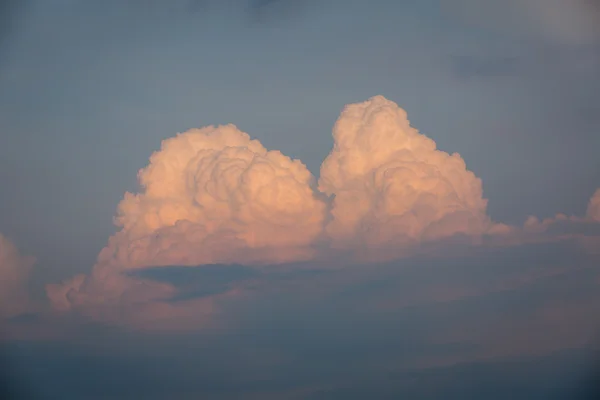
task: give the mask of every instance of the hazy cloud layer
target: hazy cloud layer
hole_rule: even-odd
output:
[[[521,0],[487,1],[470,0],[450,1],[443,1],[445,11],[454,16],[489,29],[493,29],[508,34],[518,34],[527,36],[531,38],[541,38],[562,44],[580,44],[598,41],[600,37],[600,3],[596,0]]]
[[[72,351],[92,352],[86,363],[117,372],[131,368],[127,381],[118,376],[99,386],[96,393],[107,393],[132,379],[148,380],[147,385],[133,386],[141,392],[152,386],[163,397],[196,393],[197,397],[234,398],[271,398],[307,398],[347,398],[343,395],[370,385],[372,393],[382,393],[382,398],[392,398],[412,387],[418,399],[429,389],[431,398],[440,398],[450,383],[439,382],[434,390],[426,384],[409,379],[417,372],[438,368],[462,368],[473,362],[499,366],[508,360],[523,362],[566,349],[588,348],[598,328],[600,270],[596,261],[579,253],[574,243],[563,241],[485,251],[460,258],[414,258],[393,262],[334,269],[317,262],[296,265],[292,268],[274,267],[257,272],[254,267],[230,266],[170,267],[136,270],[136,275],[157,282],[169,283],[192,298],[196,286],[198,299],[235,287],[246,293],[244,300],[221,303],[222,329],[206,329],[192,334],[148,335],[139,332],[123,334],[80,322],[76,339],[68,342]],[[584,363],[573,365],[560,357],[560,361],[547,361],[542,364],[554,368],[562,366],[552,380],[532,383],[532,374],[541,373],[540,364],[526,375],[511,397],[508,390],[500,398],[518,398],[524,387],[575,389],[577,382],[591,372]],[[455,377],[469,389],[462,394],[474,390],[472,372]],[[29,376],[50,377],[54,374],[30,367]],[[71,392],[88,390],[90,383],[79,380]],[[63,351],[54,360],[70,360],[76,355]],[[69,373],[68,368],[55,378],[62,382]],[[483,389],[493,381],[491,375],[481,385]],[[516,377],[510,377],[503,383],[510,386]],[[57,361],[52,364],[62,369],[63,363]]]

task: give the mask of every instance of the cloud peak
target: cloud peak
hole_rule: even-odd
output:
[[[327,227],[327,232],[337,244],[344,246],[358,246],[377,247],[432,240],[457,234],[482,234],[489,226],[490,222],[486,215],[487,200],[483,199],[481,180],[468,170],[464,161],[457,152],[451,155],[437,149],[435,142],[411,126],[406,112],[395,103],[379,95],[364,102],[346,106],[333,128],[334,148],[322,165],[319,189],[329,195],[335,195],[332,211],[333,218]]]

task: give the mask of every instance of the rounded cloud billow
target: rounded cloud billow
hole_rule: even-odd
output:
[[[117,224],[124,228],[115,237],[112,244],[114,255],[120,263],[132,267],[175,264],[192,265],[211,263],[241,262],[254,263],[282,262],[310,256],[309,246],[320,235],[327,205],[316,195],[314,178],[301,161],[291,159],[276,151],[267,151],[260,143],[232,125],[191,130],[164,141],[161,150],[152,155],[149,165],[139,173],[139,182],[144,190],[138,194],[127,193],[118,208]]]
[[[363,103],[348,105],[337,121],[333,130],[334,148],[322,165],[319,189],[329,195],[334,195],[331,221],[325,229],[335,244],[344,247],[351,246],[381,247],[402,245],[433,240],[458,234],[480,235],[491,227],[490,221],[486,214],[486,201],[482,196],[482,181],[468,170],[463,159],[457,153],[450,155],[436,149],[435,142],[411,127],[405,111],[387,99],[377,96]]]
[[[138,173],[138,177],[142,190],[139,194],[126,193],[119,205],[115,223],[123,229],[110,238],[90,276],[79,275],[59,285],[47,285],[47,294],[56,308],[61,310],[78,309],[95,318],[112,321],[121,317],[120,309],[130,309],[139,324],[176,315],[187,321],[185,303],[169,304],[164,301],[176,294],[176,289],[169,284],[152,282],[134,277],[127,271],[156,266],[241,263],[248,264],[265,264],[304,260],[313,256],[313,245],[322,233],[327,204],[316,190],[315,178],[300,161],[291,159],[277,151],[267,151],[260,143],[232,125],[194,129],[163,141],[161,149],[151,156],[149,165]],[[197,316],[199,301],[194,301],[194,312]]]

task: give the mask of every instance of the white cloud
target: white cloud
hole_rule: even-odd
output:
[[[364,246],[374,248],[413,244],[425,241],[431,241],[458,234],[479,236],[491,229],[493,225],[486,214],[487,201],[482,196],[482,183],[466,166],[459,154],[449,154],[436,149],[436,143],[410,126],[406,112],[393,102],[378,95],[365,102],[346,106],[333,129],[334,148],[322,165],[319,189],[329,195],[334,195],[331,220],[326,229],[336,246],[347,247]]]
[[[120,264],[132,268],[141,266],[178,264],[189,265],[230,262],[263,263],[287,261],[309,257],[311,252],[310,246],[321,232],[326,206],[313,189],[315,179],[299,160],[293,160],[278,151],[267,151],[260,143],[232,125],[191,130],[163,142],[161,150],[153,154],[147,167],[140,171],[139,178],[143,191],[138,194],[127,193],[119,206],[116,221],[123,229],[111,241],[109,247]]]
[[[291,159],[278,151],[267,151],[260,143],[232,125],[190,130],[164,141],[160,149],[151,156],[149,165],[137,174],[143,191],[137,194],[126,193],[118,208],[116,222],[122,229],[110,238],[108,244],[101,252],[90,276],[78,276],[60,285],[48,285],[47,294],[58,310],[79,309],[96,318],[112,321],[122,319],[122,312],[135,310],[135,318],[148,317],[139,323],[160,319],[158,315],[169,318],[185,312],[186,304],[171,305],[164,302],[177,292],[171,285],[143,280],[127,275],[127,271],[153,266],[192,265],[219,263],[268,264],[308,259],[314,255],[313,244],[321,235],[326,213],[326,203],[315,190],[316,180],[300,161]]]

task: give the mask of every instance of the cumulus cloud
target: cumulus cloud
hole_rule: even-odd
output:
[[[331,213],[332,218],[325,229],[336,246],[348,247],[363,246],[374,248],[394,246],[434,240],[459,234],[470,235],[480,235],[492,229],[493,225],[486,214],[487,200],[482,197],[482,181],[466,168],[465,162],[457,152],[451,155],[437,149],[434,141],[419,132],[410,125],[406,112],[395,103],[379,95],[362,103],[347,105],[333,128],[334,148],[322,165],[319,187],[323,192],[334,197]]]
[[[572,228],[578,225],[581,227],[585,227],[591,225],[597,226],[595,222],[600,222],[600,189],[598,189],[591,198],[588,203],[587,212],[585,217],[581,217],[574,215],[569,216],[560,212],[553,217],[546,218],[542,220],[534,216],[530,216],[525,222],[523,228],[525,232],[538,233],[548,231],[548,230],[561,224],[566,227]]]
[[[600,222],[600,189],[598,189],[594,194],[590,200],[587,211],[587,217],[592,220],[594,220]]]
[[[269,151],[233,125],[188,130],[162,142],[161,150],[151,156],[149,165],[138,173],[142,192],[135,194],[127,192],[119,205],[115,223],[123,229],[110,238],[107,246],[101,253],[90,277],[78,276],[63,284],[48,286],[48,294],[56,307],[62,309],[89,304],[101,305],[103,311],[106,304],[128,304],[164,300],[175,294],[172,286],[125,276],[127,270],[166,265],[193,265],[223,263],[265,264],[287,262],[310,258],[314,252],[312,245],[320,236],[326,213],[326,203],[316,191],[316,180],[300,161],[291,159],[278,151]]]
[[[528,217],[522,227],[511,227],[510,233],[502,238],[504,245],[520,245],[536,243],[549,242],[574,241],[586,253],[595,255],[600,254],[600,216],[600,188],[592,197],[589,202],[587,212],[585,216],[570,215],[559,213],[552,217],[548,217],[543,219],[533,216]]]
[[[161,148],[151,156],[148,166],[139,171],[140,193],[126,193],[119,205],[115,222],[121,230],[110,238],[89,275],[79,275],[61,284],[47,285],[47,294],[56,310],[75,310],[93,318],[143,327],[188,326],[192,321],[202,324],[217,312],[220,302],[246,295],[240,287],[228,287],[196,299],[180,300],[178,287],[171,283],[151,280],[135,273],[144,268],[217,264],[268,265],[346,255],[360,262],[403,257],[424,249],[429,251],[440,243],[489,244],[503,246],[572,238],[575,234],[568,230],[556,233],[556,226],[567,224],[569,229],[600,219],[600,190],[591,200],[587,218],[559,216],[541,221],[532,217],[520,228],[494,223],[487,214],[481,180],[470,171],[459,154],[449,154],[437,149],[435,142],[411,126],[405,111],[392,101],[376,96],[364,102],[345,106],[333,129],[334,147],[322,165],[318,182],[303,164],[276,151],[270,151],[233,125],[193,129],[163,141]],[[596,242],[576,232],[588,247]]]
[[[0,234],[0,317],[8,317],[16,315],[23,312],[28,308],[29,302],[28,291],[26,285],[33,265],[35,261],[34,257],[22,255],[14,244],[6,237]]]
[[[163,142],[161,150],[153,154],[149,165],[138,174],[143,191],[138,194],[127,193],[118,208],[117,224],[123,228],[111,241],[109,248],[114,251],[104,253],[103,257],[115,258],[120,264],[133,268],[141,266],[174,264],[187,265],[234,262],[257,263],[279,262],[305,258],[310,255],[310,245],[320,234],[327,206],[314,190],[314,178],[301,161],[291,159],[278,151],[267,151],[260,143],[232,125],[191,130]]]

